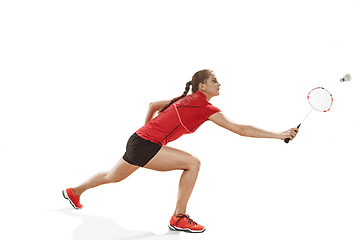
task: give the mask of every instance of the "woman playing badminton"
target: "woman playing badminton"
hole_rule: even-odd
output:
[[[140,167],[160,171],[183,170],[180,180],[177,200],[175,211],[170,220],[169,228],[175,230],[193,232],[201,232],[205,231],[205,227],[192,220],[186,212],[187,204],[195,184],[198,174],[200,166],[200,161],[190,154],[180,150],[166,146],[168,142],[174,141],[182,135],[195,132],[200,125],[209,120],[224,128],[242,136],[260,138],[274,138],[283,140],[287,138],[291,140],[296,136],[298,129],[293,128],[281,133],[275,133],[263,130],[252,126],[236,124],[226,119],[219,109],[209,103],[211,98],[219,95],[219,91],[220,85],[216,78],[215,74],[209,70],[201,70],[194,74],[191,81],[187,82],[184,94],[170,101],[162,101],[151,103],[146,118],[145,125],[136,131],[128,140],[125,153],[121,160],[110,170],[98,173],[82,184],[76,187],[63,190],[63,196],[70,201],[73,207],[77,209],[83,207],[80,203],[80,196],[85,191],[103,184],[119,182],[126,178]],[[193,94],[187,95],[191,86]],[[160,112],[157,117],[153,118],[156,112]]]

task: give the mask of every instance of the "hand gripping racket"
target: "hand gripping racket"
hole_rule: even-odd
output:
[[[311,109],[300,124],[296,127],[299,129],[301,125],[310,114],[312,110],[316,110],[320,112],[325,112],[329,111],[333,103],[333,98],[330,92],[324,88],[322,87],[318,87],[313,89],[308,93],[307,98],[309,103],[311,107]],[[283,141],[287,144],[290,140],[290,138],[287,138]]]

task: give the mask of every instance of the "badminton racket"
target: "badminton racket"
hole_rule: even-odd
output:
[[[307,98],[308,101],[311,108],[310,110],[303,120],[298,126],[297,125],[298,130],[305,120],[311,113],[314,110],[321,112],[326,112],[330,110],[333,103],[333,99],[332,95],[329,91],[322,87],[318,87],[313,89],[308,93]],[[290,138],[286,138],[283,142],[288,143],[290,140]]]

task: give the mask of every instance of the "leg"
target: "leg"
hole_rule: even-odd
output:
[[[198,174],[200,166],[200,161],[196,158],[189,154],[180,150],[165,146],[163,146],[153,159],[147,164],[143,167],[150,169],[160,171],[183,170],[183,172],[180,179],[178,197],[175,212],[176,216],[181,213],[185,214],[186,212],[187,203],[190,197],[196,181]]]
[[[139,168],[139,167],[128,163],[124,160],[122,159],[109,171],[107,171],[98,173],[86,181],[82,184],[72,189],[77,196],[79,196],[85,191],[88,189],[96,187],[103,184],[118,182],[123,180],[126,178]]]

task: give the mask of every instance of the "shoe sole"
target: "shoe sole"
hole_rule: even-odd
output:
[[[76,207],[74,203],[73,203],[67,194],[66,190],[62,190],[62,194],[64,198],[68,200],[73,207],[73,208],[78,209],[82,209],[77,207]]]
[[[174,226],[170,224],[168,226],[170,230],[175,231],[182,231],[192,233],[202,233],[207,229],[205,228],[202,230],[192,230],[187,228],[185,229],[179,228]]]

